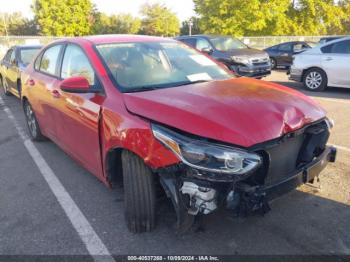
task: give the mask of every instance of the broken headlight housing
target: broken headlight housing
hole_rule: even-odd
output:
[[[176,154],[182,162],[191,167],[200,170],[211,172],[231,174],[235,174],[239,175],[248,173],[258,168],[262,161],[259,155],[236,148],[220,145],[202,140],[192,138],[182,135],[167,128],[152,123],[152,130],[155,137],[164,145]]]

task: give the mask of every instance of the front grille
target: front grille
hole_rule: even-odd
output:
[[[325,121],[311,126],[310,126],[301,131],[289,134],[279,141],[279,143],[264,150],[268,157],[268,163],[265,176],[265,185],[275,184],[295,174],[298,169],[302,168],[302,166],[312,161],[313,159],[321,154],[325,148],[329,136],[329,132]]]
[[[269,58],[255,58],[257,59],[252,59],[251,61],[253,65],[259,66],[268,65]]]

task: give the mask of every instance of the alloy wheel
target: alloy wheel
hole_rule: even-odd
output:
[[[305,82],[306,86],[310,89],[314,90],[320,87],[322,83],[323,79],[321,74],[320,73],[315,71],[311,71],[306,77]]]
[[[36,137],[37,135],[36,121],[35,118],[34,113],[31,108],[29,104],[27,104],[26,107],[26,114],[27,122],[30,132],[33,137]]]

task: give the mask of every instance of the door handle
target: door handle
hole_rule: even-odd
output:
[[[56,98],[60,98],[61,95],[58,90],[52,90],[51,92],[53,97]]]
[[[324,60],[328,61],[332,61],[334,59],[332,57],[328,57]]]
[[[28,79],[27,81],[27,85],[32,86],[36,85],[35,84],[35,81],[32,79]]]

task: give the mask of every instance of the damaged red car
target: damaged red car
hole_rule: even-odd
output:
[[[29,132],[33,140],[42,140],[48,138],[56,143],[83,166],[109,187],[119,183],[124,187],[125,212],[128,228],[133,232],[151,231],[156,226],[157,202],[158,192],[164,192],[172,201],[177,217],[178,231],[185,231],[191,227],[197,217],[224,208],[237,215],[269,211],[269,201],[294,189],[304,183],[312,182],[329,163],[335,161],[336,149],[327,145],[332,125],[324,110],[310,98],[298,92],[276,84],[248,78],[236,78],[222,66],[203,54],[175,40],[154,37],[121,35],[117,36],[98,36],[60,40],[44,47],[22,77],[23,86],[22,101]]]

